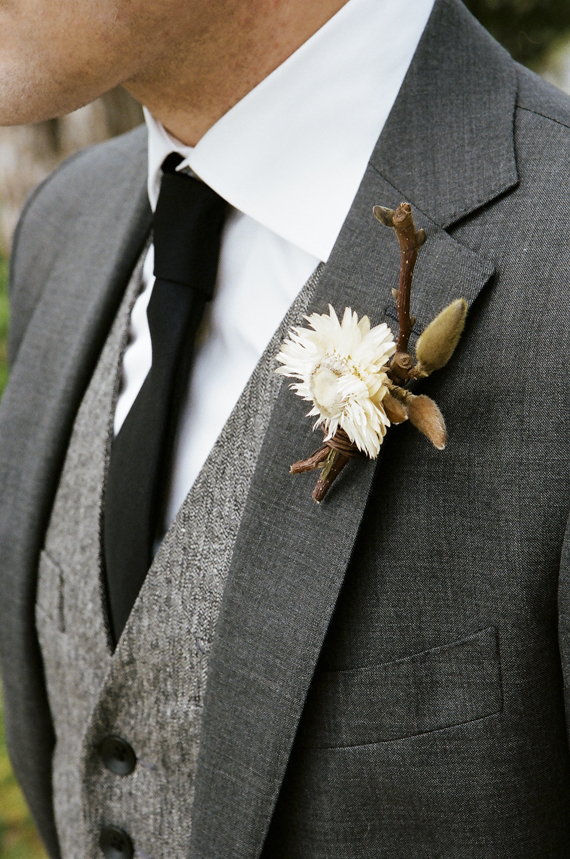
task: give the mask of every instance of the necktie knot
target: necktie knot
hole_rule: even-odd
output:
[[[153,222],[155,254],[154,273],[156,278],[184,285],[202,292],[208,300],[212,298],[216,277],[221,237],[227,206],[226,201],[203,182],[187,174],[174,170],[182,158],[176,153],[171,153],[179,160],[169,162],[170,156],[164,161],[161,187]]]
[[[177,168],[182,162],[184,160],[182,155],[177,152],[171,152],[164,160],[162,163],[161,168],[162,173],[171,173],[176,172]]]

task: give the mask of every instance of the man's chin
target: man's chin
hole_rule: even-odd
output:
[[[102,94],[105,88],[101,92],[89,90],[74,91],[71,87],[66,91],[54,86],[51,80],[34,80],[33,75],[27,72],[20,76],[3,74],[3,66],[0,62],[0,126],[10,126],[32,124],[56,118],[67,114],[82,107]]]

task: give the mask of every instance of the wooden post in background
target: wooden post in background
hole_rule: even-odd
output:
[[[31,189],[46,177],[64,158],[89,145],[100,142],[129,130],[143,121],[141,106],[123,88],[116,88],[92,103],[66,116],[32,125],[7,127],[0,127],[0,253],[8,254],[10,248],[13,232],[23,204]]]

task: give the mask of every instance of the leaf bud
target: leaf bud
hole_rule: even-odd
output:
[[[407,420],[408,416],[405,406],[388,392],[387,391],[382,400],[382,405],[387,416],[392,424],[399,424]]]
[[[416,347],[416,354],[420,367],[421,375],[428,375],[444,366],[450,359],[456,347],[464,327],[467,310],[467,302],[463,299],[457,299],[440,312],[430,323],[418,339]]]
[[[406,400],[406,405],[410,422],[427,437],[438,450],[443,450],[446,444],[447,438],[445,423],[443,417],[439,408],[435,402],[425,395],[415,396],[410,394]]]

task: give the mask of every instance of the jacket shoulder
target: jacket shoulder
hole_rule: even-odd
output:
[[[570,96],[534,73],[516,63],[519,83],[517,103],[517,107],[521,110],[530,112],[566,127],[570,129]]]
[[[61,254],[80,253],[86,236],[96,230],[109,227],[104,216],[121,207],[121,202],[139,194],[146,181],[147,134],[145,126],[141,126],[126,134],[81,151],[64,162],[32,192],[24,208],[15,233],[10,266],[11,323],[9,341],[9,358],[13,363],[26,326],[40,299],[50,272]]]
[[[519,82],[514,133],[518,178],[518,184],[511,201],[517,205],[516,217],[521,229],[526,230],[531,225],[536,229],[538,212],[547,232],[552,229],[548,212],[560,222],[567,222],[570,210],[570,97],[562,91],[525,69],[518,67]]]
[[[134,164],[144,166],[147,149],[147,134],[145,126],[139,126],[128,133],[84,149],[67,159],[32,191],[23,210],[14,240],[17,247],[21,234],[30,228],[31,223],[49,213],[50,221],[58,223],[73,216],[116,187],[118,182],[122,185],[129,168]]]

